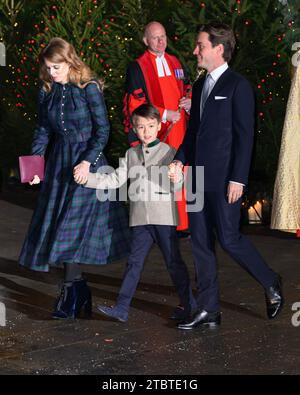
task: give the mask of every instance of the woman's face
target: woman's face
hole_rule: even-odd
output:
[[[45,65],[49,74],[53,80],[55,82],[63,84],[67,83],[69,80],[69,71],[70,65],[66,62],[54,63],[46,59],[45,60]]]

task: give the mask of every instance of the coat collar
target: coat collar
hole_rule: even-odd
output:
[[[146,147],[149,148],[153,147],[160,143],[160,141],[158,138],[156,139],[152,142],[147,145]]]
[[[143,150],[157,146],[160,142],[161,142],[159,138],[156,138],[155,140],[147,145],[139,144],[139,147]]]

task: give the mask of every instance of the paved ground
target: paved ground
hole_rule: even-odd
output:
[[[293,312],[291,306],[296,302],[300,302],[300,240],[278,232],[271,232],[263,228],[249,227],[244,230],[274,269],[283,276],[286,305],[278,320],[270,321],[266,319],[263,291],[251,278],[218,248],[223,323],[218,331],[198,331],[187,333],[178,330],[167,318],[178,301],[164,268],[162,258],[158,249],[154,247],[147,261],[140,286],[136,294],[128,323],[124,324],[109,321],[95,312],[96,303],[105,301],[110,305],[116,300],[125,262],[121,262],[98,268],[88,266],[87,275],[93,294],[94,314],[92,320],[56,321],[49,319],[62,273],[58,268],[47,274],[35,273],[18,267],[17,259],[31,215],[34,195],[21,189],[10,201],[0,200],[0,301],[6,305],[7,326],[0,328],[0,374],[198,374],[300,374],[299,336],[300,326],[294,327],[291,322]],[[181,240],[182,251],[193,277],[193,266],[189,240]],[[3,193],[0,198],[8,199]]]

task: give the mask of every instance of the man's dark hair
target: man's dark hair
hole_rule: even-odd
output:
[[[134,118],[134,117],[138,116],[151,119],[156,119],[158,123],[161,121],[159,112],[153,105],[149,104],[142,104],[133,111],[131,117],[132,121]]]
[[[224,50],[223,57],[225,61],[229,62],[232,57],[236,43],[235,37],[232,29],[227,25],[222,23],[215,22],[207,24],[201,25],[198,31],[198,34],[202,32],[206,32],[209,36],[209,40],[214,48],[216,45],[223,44]]]

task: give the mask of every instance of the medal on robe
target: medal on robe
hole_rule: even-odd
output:
[[[176,79],[181,80],[183,80],[185,78],[184,74],[184,70],[182,69],[174,69],[174,73],[176,77]]]

